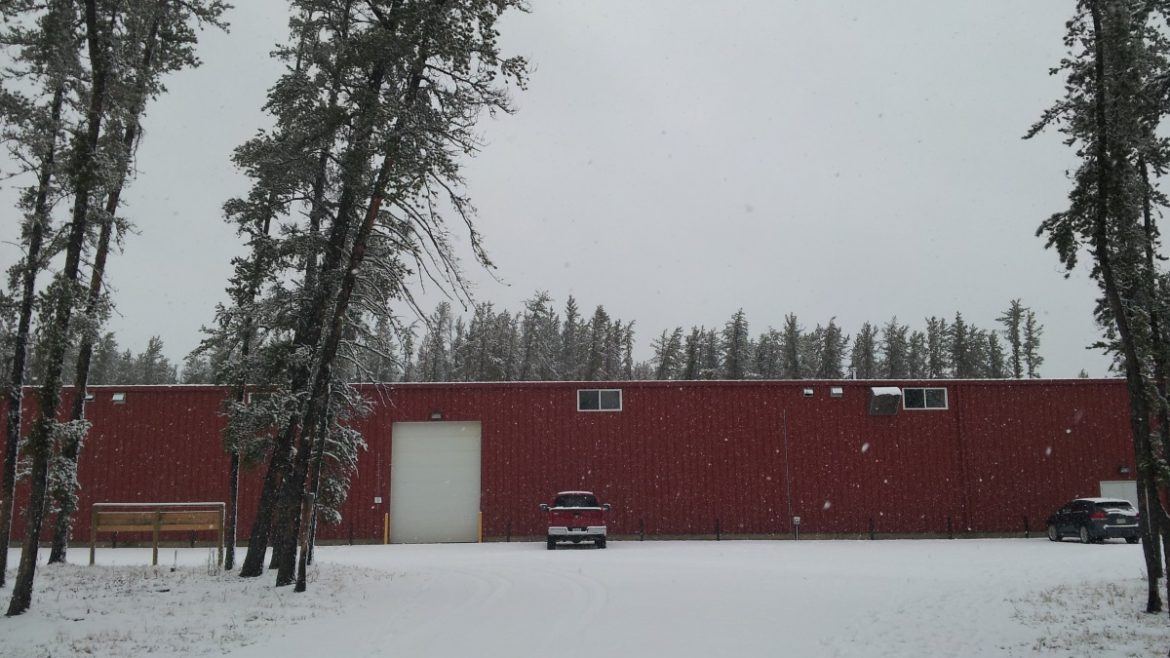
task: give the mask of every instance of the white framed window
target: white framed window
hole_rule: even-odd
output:
[[[126,392],[116,392],[112,394],[111,399],[114,404],[125,404],[126,400]]]
[[[903,409],[908,410],[948,410],[948,397],[946,388],[938,387],[936,388],[906,388],[902,389],[903,397]]]
[[[622,389],[577,389],[577,411],[582,412],[594,411],[615,412],[622,412]]]
[[[272,393],[268,392],[254,392],[250,391],[245,394],[245,404],[250,405],[268,402],[272,397]]]
[[[809,387],[810,388],[803,388],[802,391],[802,395],[805,397],[812,397],[814,394],[814,389]]]
[[[835,398],[839,398],[843,397],[843,387],[830,387],[829,391],[830,393],[830,397]]]

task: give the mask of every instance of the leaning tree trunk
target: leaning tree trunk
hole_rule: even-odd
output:
[[[1089,2],[1093,26],[1095,58],[1096,92],[1094,102],[1096,175],[1095,206],[1091,240],[1104,291],[1106,302],[1114,319],[1124,358],[1127,388],[1130,399],[1130,420],[1140,481],[1144,478],[1149,478],[1148,463],[1143,463],[1149,439],[1149,412],[1148,395],[1128,310],[1123,300],[1111,253],[1112,246],[1109,239],[1110,195],[1117,185],[1107,140],[1110,133],[1106,108],[1109,104],[1100,6],[1097,0]],[[1142,540],[1146,558],[1148,591],[1147,612],[1160,612],[1162,608],[1157,574],[1161,559],[1156,555],[1151,563],[1151,533],[1148,525],[1143,528]],[[1144,496],[1139,496],[1139,513],[1148,514],[1143,500]]]
[[[21,301],[17,331],[14,337],[12,365],[6,399],[7,405],[5,447],[2,483],[0,493],[0,588],[6,584],[7,558],[10,541],[14,506],[16,473],[21,435],[24,378],[34,300],[36,276],[40,268],[41,252],[47,224],[48,197],[56,156],[56,131],[60,124],[64,95],[64,86],[59,84],[55,90],[50,110],[50,124],[54,134],[42,159],[21,282]]]
[[[346,269],[320,355],[304,419],[304,426],[316,429],[328,403],[326,399],[332,364],[339,347],[350,300],[357,281],[357,274],[364,260],[369,239],[385,198],[385,192],[397,154],[402,127],[400,122],[381,163],[373,188],[373,195],[368,204],[363,221],[354,239]],[[290,509],[294,496],[299,497],[303,494],[311,455],[314,447],[311,441],[303,439],[294,468],[293,477],[288,483],[285,493],[286,504]],[[422,82],[422,71],[428,56],[427,49],[423,48],[417,56],[411,71],[411,77],[404,93],[404,105],[408,113],[418,98]],[[278,585],[292,579],[293,556],[286,554],[282,555],[278,577]],[[307,551],[302,551],[296,581],[296,591],[304,591]],[[314,515],[315,495],[304,498],[310,510],[299,518],[310,518]],[[291,546],[295,552],[295,535]],[[298,534],[308,528],[297,528]]]
[[[95,315],[100,304],[106,267],[116,214],[127,177],[130,158],[139,134],[139,121],[145,107],[147,94],[147,83],[151,76],[162,14],[168,0],[159,0],[143,48],[132,110],[128,117],[121,142],[116,182],[108,192],[104,213],[100,220],[100,232],[94,258],[84,314],[89,318]],[[64,562],[77,504],[76,479],[65,479],[52,493],[58,511],[48,563]],[[84,418],[85,400],[94,344],[94,333],[87,331],[81,336],[74,380],[74,391],[70,419],[76,422]],[[72,437],[61,448],[61,457],[71,468],[76,469],[82,446],[81,436]]]
[[[26,521],[26,535],[23,543],[19,568],[7,616],[20,615],[30,607],[37,560],[38,545],[48,494],[48,468],[61,392],[61,381],[70,325],[76,302],[79,267],[87,229],[90,194],[97,181],[97,153],[102,121],[104,117],[108,67],[106,45],[100,43],[96,0],[85,0],[85,21],[88,49],[92,70],[92,86],[86,120],[86,133],[79,147],[75,164],[78,174],[65,265],[58,281],[59,286],[47,335],[48,359],[44,380],[39,393],[39,415],[34,423],[27,442],[31,462],[30,475],[30,493]]]
[[[358,191],[366,186],[361,182],[374,130],[374,118],[380,105],[379,100],[386,72],[385,63],[380,61],[367,83],[357,114],[358,129],[343,164],[345,184],[335,213],[335,219],[316,288],[305,291],[311,296],[301,314],[301,322],[294,340],[296,345],[312,348],[319,347],[322,326],[328,309],[332,307],[337,287],[331,282],[336,278],[348,240],[353,211],[358,199]],[[276,442],[262,490],[260,502],[250,536],[248,549],[240,575],[246,577],[260,576],[264,555],[268,545],[270,528],[281,498],[281,483],[291,474],[292,456],[300,431],[302,411],[292,416]],[[294,530],[298,516],[294,511],[292,520],[285,514],[278,515],[275,533],[274,550],[288,552],[288,542],[296,542]],[[292,376],[291,391],[302,391],[311,384],[311,373],[304,367],[298,367]],[[299,509],[299,494],[295,506]]]
[[[1138,166],[1142,184],[1142,208],[1145,249],[1145,271],[1142,280],[1148,301],[1152,358],[1154,373],[1154,390],[1161,443],[1165,446],[1170,435],[1170,410],[1167,406],[1167,393],[1170,388],[1170,374],[1167,367],[1167,356],[1162,332],[1165,325],[1163,307],[1159,302],[1156,257],[1154,250],[1156,235],[1152,210],[1152,190],[1149,180],[1148,165],[1143,155],[1138,157]],[[1143,542],[1143,551],[1148,551],[1146,558],[1147,565],[1156,564],[1155,578],[1161,579],[1166,571],[1162,553],[1163,535],[1167,532],[1157,479],[1152,473],[1141,494],[1145,501],[1145,518],[1150,536],[1150,542]],[[1152,434],[1145,440],[1143,460],[1153,465],[1155,454]]]

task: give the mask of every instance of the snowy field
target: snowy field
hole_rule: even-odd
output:
[[[894,656],[1165,656],[1170,643],[1167,615],[1145,615],[1140,548],[1117,542],[1099,546],[1006,538],[1002,540],[612,542],[607,550],[567,548],[549,553],[542,543],[459,545],[322,547],[306,595],[271,587],[271,577],[246,580],[210,569],[207,549],[164,549],[157,569],[149,567],[149,549],[98,549],[98,566],[40,567],[32,611],[18,618],[0,618],[0,656],[302,656],[493,657],[550,656],[670,656],[674,658],[726,656],[857,657]],[[88,552],[75,547],[71,559],[85,562]],[[0,593],[6,607],[12,581]]]

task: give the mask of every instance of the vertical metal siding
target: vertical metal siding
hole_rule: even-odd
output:
[[[1027,521],[1034,533],[1051,510],[1070,497],[1095,494],[1098,481],[1119,478],[1118,466],[1134,467],[1123,381],[1067,381],[791,382],[660,382],[366,385],[363,392],[376,404],[372,415],[357,422],[367,442],[338,526],[318,528],[321,539],[381,541],[390,492],[391,425],[399,421],[427,421],[435,411],[448,421],[482,422],[482,510],[486,537],[542,535],[544,519],[536,507],[558,489],[589,488],[614,505],[610,531],[619,534],[712,535],[716,526],[729,535],[784,535],[792,532],[791,514],[802,517],[801,532],[864,535],[872,527],[878,533],[944,533],[949,517],[956,532],[1020,532]],[[89,506],[94,502],[226,500],[228,459],[221,447],[223,390],[215,387],[94,387],[95,398],[86,409],[94,425],[81,462],[82,499],[74,537],[87,538]],[[947,387],[948,410],[899,411],[894,417],[868,415],[870,385]],[[578,388],[621,388],[622,412],[577,412]],[[239,533],[246,542],[266,463],[242,477]],[[114,405],[108,397],[117,390],[128,393],[126,405]],[[828,396],[832,385],[845,389],[841,399]]]

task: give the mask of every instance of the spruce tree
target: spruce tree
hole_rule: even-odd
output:
[[[976,342],[973,338],[972,328],[967,325],[959,311],[950,327],[946,342],[950,352],[949,359],[952,369],[952,377],[960,379],[968,379],[977,377],[978,369],[978,361],[973,347]]]
[[[1009,308],[996,320],[1004,325],[1004,333],[1008,341],[1010,356],[1009,360],[1012,377],[1019,379],[1024,376],[1023,339],[1024,319],[1028,309],[1022,305],[1021,300],[1015,299],[1010,301]]]
[[[804,378],[808,372],[802,359],[803,347],[803,328],[799,325],[796,315],[791,313],[785,315],[785,322],[781,342],[781,377],[785,379],[796,380]]]
[[[570,295],[566,301],[560,346],[560,355],[558,371],[565,380],[572,380],[581,379],[582,349],[581,338],[584,334],[579,308],[574,297]]]
[[[685,361],[682,376],[681,378],[685,380],[696,380],[700,378],[702,358],[702,340],[703,332],[701,328],[693,326],[686,338],[684,352],[684,357]]]
[[[921,331],[912,331],[908,341],[907,364],[907,377],[915,379],[925,379],[929,377],[928,360],[928,350],[926,334]]]
[[[1040,378],[1039,368],[1044,359],[1039,353],[1040,337],[1043,332],[1043,326],[1036,321],[1034,312],[1028,310],[1024,325],[1024,336],[1022,346],[1022,350],[1025,369],[1028,378]]]
[[[669,334],[664,330],[660,336],[653,341],[652,346],[654,353],[653,361],[654,367],[654,379],[659,380],[668,380],[680,378],[680,373],[684,370],[683,332],[681,327],[677,327]]]
[[[850,368],[855,379],[873,379],[878,377],[877,340],[877,329],[870,322],[864,322],[861,328],[855,337],[851,353]]]
[[[909,327],[898,323],[897,318],[893,317],[882,329],[881,336],[881,371],[884,377],[890,379],[903,379],[911,375],[911,361],[909,351],[911,347],[908,342]]]
[[[845,351],[849,343],[849,337],[842,332],[835,322],[835,318],[831,318],[821,334],[821,343],[819,353],[819,366],[815,376],[820,379],[841,379],[845,376],[842,367]]]
[[[950,355],[952,351],[948,343],[950,331],[945,319],[933,317],[927,318],[926,341],[926,378],[935,379],[945,378],[951,367]]]
[[[752,353],[748,322],[742,307],[725,324],[721,334],[720,348],[722,365],[722,379],[737,380],[747,379],[751,373]]]

